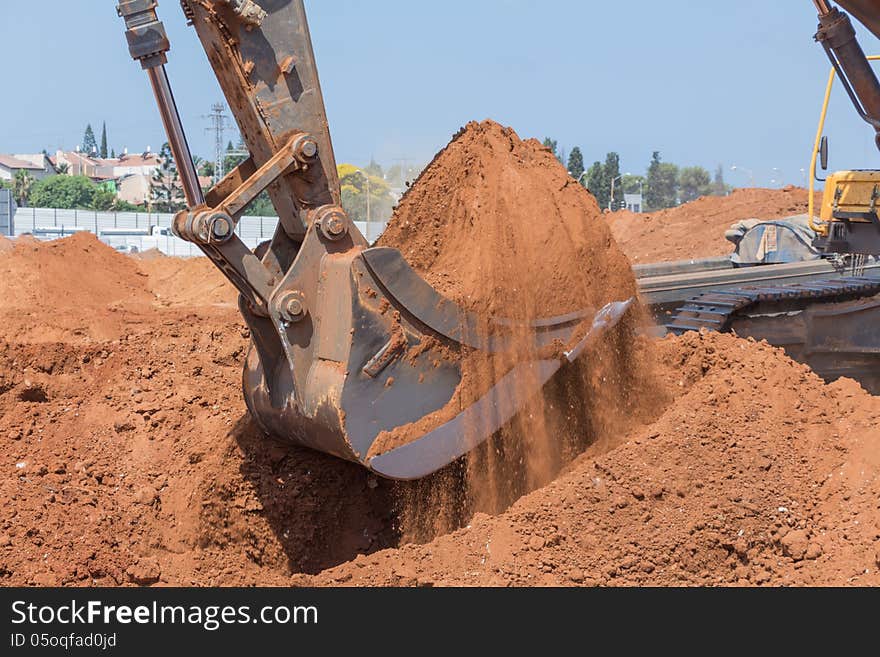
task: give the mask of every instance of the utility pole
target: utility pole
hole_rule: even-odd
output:
[[[225,106],[223,103],[215,103],[211,109],[211,114],[203,117],[211,122],[211,126],[206,130],[214,134],[215,142],[214,184],[218,183],[226,174],[223,170],[225,155],[224,144],[226,131],[230,129],[230,125]]]

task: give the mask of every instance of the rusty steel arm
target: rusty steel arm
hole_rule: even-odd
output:
[[[238,0],[182,0],[183,5],[203,46],[256,167],[261,168],[286,146],[295,132],[309,135],[317,146],[317,156],[307,169],[289,172],[277,179],[267,190],[278,213],[285,233],[293,242],[302,242],[311,222],[308,214],[319,207],[340,204],[340,193],[336,164],[303,1],[245,3]],[[250,15],[247,4],[271,8],[271,12],[256,22],[244,17]]]
[[[823,46],[845,89],[860,117],[875,129],[877,147],[880,148],[880,82],[857,39],[855,29],[849,16],[835,7],[827,0],[813,0],[819,14],[819,28],[815,39]],[[858,18],[876,34],[880,34],[880,8],[876,1],[854,0],[844,0],[840,5],[853,11]]]
[[[836,4],[840,5],[843,9],[851,14],[878,38],[880,38],[880,7],[877,0],[836,0]],[[827,0],[816,0],[817,7],[821,12],[826,8],[830,10],[830,2]]]

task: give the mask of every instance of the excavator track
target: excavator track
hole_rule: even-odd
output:
[[[669,332],[679,336],[690,331],[708,330],[722,332],[729,331],[737,316],[763,310],[766,314],[776,314],[798,312],[816,304],[844,302],[873,297],[880,294],[880,278],[846,277],[777,286],[750,286],[728,291],[715,291],[698,295],[686,303],[666,326]]]

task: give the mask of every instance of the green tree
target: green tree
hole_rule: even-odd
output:
[[[723,165],[719,164],[716,170],[714,179],[711,188],[711,194],[715,196],[727,196],[730,192],[730,186],[726,184],[724,177],[724,170]]]
[[[624,192],[622,182],[622,177],[620,171],[620,158],[618,153],[614,152],[607,153],[605,164],[603,168],[604,172],[604,178],[603,182],[607,187],[607,202],[601,207],[609,208],[613,211],[618,210],[624,206]],[[613,198],[611,197],[612,189],[614,193]]]
[[[91,203],[89,209],[105,212],[136,212],[142,209],[137,206],[121,199],[111,190],[98,185],[96,189]]]
[[[647,190],[645,194],[645,204],[648,209],[655,210],[673,207],[677,205],[678,193],[678,167],[668,163],[663,163],[660,152],[654,152],[647,176]]]
[[[60,175],[45,178],[35,183],[30,194],[30,202],[33,207],[40,208],[79,209],[91,209],[97,189],[95,183],[85,176],[72,176]]]
[[[571,176],[576,180],[580,181],[585,169],[582,151],[579,147],[575,146],[572,150],[568,160],[568,170]]]
[[[215,163],[207,160],[202,160],[197,157],[199,156],[194,156],[194,163],[196,164],[198,173],[201,176],[209,177],[213,179],[215,171]],[[195,162],[196,159],[199,159],[199,162]]]
[[[98,151],[98,147],[94,132],[91,125],[88,124],[84,134],[82,150],[85,155],[90,156]]]
[[[12,182],[12,192],[18,206],[27,206],[29,199],[35,180],[26,170],[18,170],[15,175]]]
[[[253,216],[274,217],[278,215],[268,193],[264,191],[251,204],[246,211],[246,215]]]
[[[603,165],[597,161],[589,169],[586,176],[587,188],[594,196],[598,203],[600,208],[606,208],[609,200],[610,191],[604,183],[605,178]]]
[[[368,221],[377,222],[387,221],[390,217],[393,210],[393,200],[388,183],[382,178],[368,173],[351,164],[340,164],[338,170],[342,194],[342,205],[352,220],[364,222]]]
[[[227,174],[248,158],[245,154],[245,149],[244,145],[241,141],[236,149],[231,140],[229,142],[226,151],[226,155],[223,161],[223,172],[225,176]]]
[[[551,151],[554,156],[558,158],[558,151],[557,153],[558,146],[558,141],[548,137],[543,140],[543,146],[547,148]]]
[[[702,167],[698,166],[682,168],[679,173],[679,195],[681,203],[687,203],[712,193],[712,179],[710,173]]]
[[[383,168],[372,158],[370,164],[365,167],[364,170],[367,174],[373,178],[385,179]]]
[[[112,211],[118,200],[116,196],[112,191],[99,187],[95,191],[92,200],[90,204],[90,208],[99,211]]]
[[[108,148],[108,143],[106,122],[103,123],[101,142],[100,149],[100,157],[103,159],[107,159],[109,155]]]
[[[151,179],[151,203],[152,209],[161,212],[177,212],[185,207],[178,171],[171,152],[170,145],[166,142],[163,146],[158,156],[160,162],[159,166],[154,172]]]
[[[622,181],[622,189],[625,194],[643,194],[646,183],[646,177],[639,175],[624,175]]]
[[[56,171],[59,175],[66,175],[70,172],[70,167],[68,163],[61,163],[55,167]]]

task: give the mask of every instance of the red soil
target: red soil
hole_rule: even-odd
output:
[[[696,259],[730,254],[734,249],[724,238],[724,234],[732,224],[745,219],[771,220],[808,213],[808,190],[789,187],[781,190],[761,189],[737,189],[727,197],[704,197],[679,207],[648,214],[635,214],[625,211],[606,215],[615,239],[634,264]]]
[[[466,528],[424,544],[362,557],[312,578],[296,578],[298,584],[371,586],[382,585],[428,586],[765,585],[880,585],[880,504],[880,446],[876,429],[880,414],[880,402],[849,380],[825,386],[813,373],[766,345],[715,334],[685,336],[660,345],[669,389],[678,391],[675,400],[658,421],[632,432],[621,446],[606,453],[584,455],[559,480],[519,500],[509,511],[497,516],[477,515]]]
[[[468,124],[424,171],[399,205],[378,245],[400,249],[408,262],[440,292],[476,313],[521,319],[556,316],[585,308],[599,308],[611,301],[625,299],[635,294],[635,283],[628,261],[614,242],[593,195],[574,182],[551,152],[534,139],[522,141],[513,130],[491,121]]]
[[[451,499],[442,479],[411,486],[394,486],[349,463],[266,440],[249,420],[238,385],[248,335],[234,308],[235,295],[203,296],[220,278],[208,268],[191,283],[163,281],[164,271],[202,267],[173,261],[156,266],[126,258],[83,235],[46,245],[18,241],[13,252],[0,255],[3,291],[0,301],[0,578],[1,585],[482,585],[781,584],[880,585],[880,483],[879,402],[849,380],[827,385],[771,347],[727,336],[694,334],[653,345],[623,340],[593,361],[586,420],[579,441],[572,431],[559,438],[587,451],[551,483],[517,500],[517,488],[489,516],[478,498],[445,525],[413,521],[412,514],[441,516]],[[629,379],[630,398],[602,397],[602,383],[623,353],[644,366],[642,379],[660,381],[661,391],[647,402]],[[492,452],[483,452],[464,475],[473,492],[481,473],[491,480]],[[580,382],[552,396],[556,405],[584,397]],[[424,543],[405,545],[402,535],[416,524]],[[602,412],[622,408],[630,421]],[[512,449],[501,440],[493,449]]]

